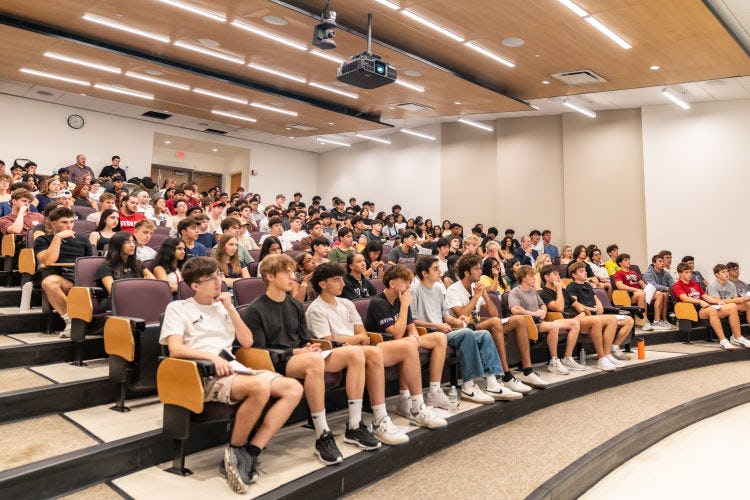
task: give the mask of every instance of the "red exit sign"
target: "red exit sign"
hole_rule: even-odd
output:
[[[185,152],[183,151],[176,151],[175,154],[176,158],[183,159],[185,158]]]

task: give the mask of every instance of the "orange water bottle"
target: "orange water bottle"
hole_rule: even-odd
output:
[[[645,358],[645,340],[640,338],[637,342],[637,356],[639,360],[644,360]]]

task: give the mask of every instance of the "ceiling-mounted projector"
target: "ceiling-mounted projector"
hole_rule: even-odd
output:
[[[379,56],[372,53],[371,48],[372,14],[368,14],[368,22],[367,51],[352,56],[349,61],[342,63],[337,72],[337,79],[342,82],[360,88],[371,89],[380,87],[395,82],[397,77],[397,69],[385,61]]]

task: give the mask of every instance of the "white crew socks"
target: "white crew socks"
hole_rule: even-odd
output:
[[[432,380],[429,384],[429,390],[431,393],[435,393],[441,390],[441,385],[440,381],[432,382]]]
[[[402,398],[408,400],[411,396],[410,391],[407,389],[403,390],[401,390],[399,391],[401,399]]]
[[[421,408],[424,403],[424,399],[422,394],[420,393],[419,395],[411,397],[412,411],[415,414],[419,413]]]
[[[500,385],[497,380],[496,375],[492,374],[485,376],[487,389],[493,391],[498,391],[501,389]]]
[[[462,381],[462,385],[461,390],[469,394],[473,392],[474,385],[474,381],[470,379],[468,380]]]
[[[354,429],[358,428],[361,421],[361,417],[363,400],[361,398],[356,400],[348,400],[349,418],[349,429]]]
[[[373,405],[372,407],[374,422],[378,424],[386,417],[388,416],[385,403],[377,405]]]
[[[316,439],[320,437],[324,433],[329,430],[327,423],[325,409],[323,411],[311,414],[312,421],[314,426],[316,435]]]

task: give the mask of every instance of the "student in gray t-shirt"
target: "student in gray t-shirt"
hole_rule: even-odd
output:
[[[723,264],[718,264],[712,268],[716,279],[708,285],[706,292],[709,296],[720,299],[726,304],[733,304],[737,307],[738,313],[744,312],[750,323],[750,307],[747,296],[740,296],[737,291],[735,284],[730,279],[730,275],[728,267]]]
[[[406,230],[402,235],[402,244],[393,248],[388,257],[388,262],[391,264],[406,264],[417,262],[418,252],[415,247],[417,239],[417,236],[415,232],[411,230]]]

